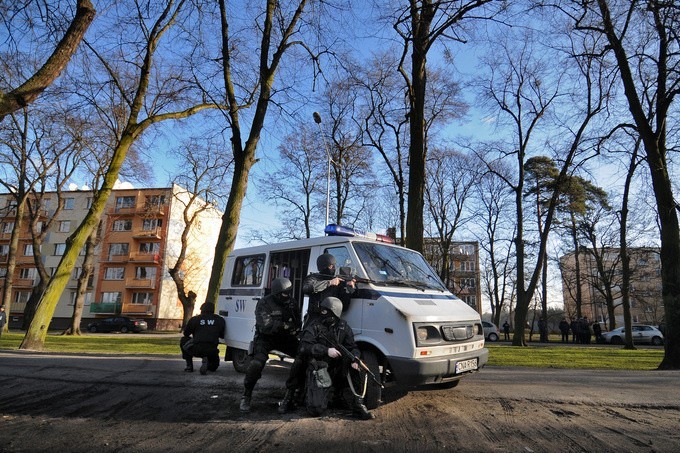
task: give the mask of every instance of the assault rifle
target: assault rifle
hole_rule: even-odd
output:
[[[357,363],[359,366],[359,368],[366,372],[366,373],[371,379],[374,382],[382,388],[384,388],[383,384],[360,358],[354,354],[344,346],[338,342],[331,339],[323,333],[319,332],[320,336],[324,339],[339,351],[342,355],[353,363]]]
[[[357,276],[352,268],[343,266],[338,269],[337,277],[345,281],[349,281],[354,280],[360,283],[372,283],[373,281],[369,279]]]

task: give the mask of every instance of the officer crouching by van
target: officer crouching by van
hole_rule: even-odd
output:
[[[200,306],[201,314],[193,317],[187,322],[181,344],[183,356],[187,364],[185,371],[193,372],[193,357],[200,357],[204,359],[199,372],[204,376],[208,371],[215,372],[219,366],[220,360],[218,347],[219,343],[219,338],[225,338],[226,325],[225,320],[220,316],[214,314],[215,304],[207,302]]]
[[[358,363],[341,353],[343,347],[353,356],[358,357],[360,353],[356,345],[351,327],[340,317],[342,313],[342,302],[336,297],[328,297],[321,301],[319,315],[306,325],[301,335],[299,353],[308,365],[306,384],[306,406],[308,413],[314,416],[321,416],[331,402],[342,405],[344,401],[344,392],[348,386],[353,395],[352,411],[354,416],[363,420],[375,418],[366,408],[363,398],[366,391],[367,377],[360,374]]]
[[[250,355],[250,361],[246,370],[244,381],[244,394],[240,403],[240,410],[248,413],[251,409],[252,392],[260,377],[268,359],[269,352],[275,350],[283,352],[291,356],[296,357],[299,342],[297,337],[300,327],[300,321],[296,302],[292,295],[292,284],[288,278],[277,278],[272,281],[270,294],[259,300],[255,308],[256,328]],[[302,362],[296,361],[293,365],[291,373],[300,374],[295,368],[302,366]]]

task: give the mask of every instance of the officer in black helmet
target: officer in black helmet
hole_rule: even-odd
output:
[[[311,318],[315,317],[320,311],[320,304],[326,297],[335,297],[341,300],[344,310],[348,307],[351,296],[355,291],[355,280],[348,281],[336,276],[336,259],[331,253],[324,253],[317,258],[317,265],[318,273],[312,273],[307,276],[303,282],[303,293],[309,296],[309,303],[307,316]]]
[[[260,378],[268,358],[269,352],[275,350],[283,352],[291,356],[295,356],[298,348],[298,341],[297,334],[300,328],[300,321],[296,302],[292,295],[292,284],[288,278],[276,278],[271,285],[271,293],[263,298],[257,303],[255,311],[256,323],[256,329],[252,345],[252,350],[244,381],[244,394],[241,400],[240,407],[241,412],[249,412],[251,408],[251,401],[253,389]]]
[[[208,371],[215,372],[219,366],[220,362],[218,346],[219,344],[219,338],[224,338],[226,329],[226,324],[224,318],[214,314],[215,308],[213,303],[206,302],[202,304],[200,308],[201,314],[193,317],[188,321],[184,331],[183,343],[189,339],[193,340],[191,346],[187,348],[183,347],[183,355],[187,364],[185,371],[193,372],[193,357],[199,357],[203,358],[203,362],[199,372],[204,376]]]
[[[319,315],[306,325],[301,335],[299,352],[307,364],[313,361],[327,363],[332,382],[334,402],[341,401],[348,386],[353,396],[352,412],[358,418],[365,420],[374,418],[364,404],[363,397],[365,393],[367,381],[366,377],[360,375],[358,364],[342,354],[338,349],[340,344],[358,357],[360,353],[356,345],[352,330],[346,321],[340,318],[342,311],[342,303],[337,297],[327,297],[319,305]],[[310,402],[308,397],[307,409],[310,414],[321,415],[325,409],[327,401],[313,408],[309,405],[319,402]],[[356,386],[352,382],[360,382]]]

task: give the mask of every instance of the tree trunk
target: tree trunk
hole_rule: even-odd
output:
[[[16,213],[14,221],[14,227],[11,233],[9,246],[7,267],[6,274],[4,278],[4,285],[2,299],[2,303],[5,307],[5,311],[8,321],[2,329],[8,332],[12,301],[13,281],[16,268],[16,259],[19,252],[19,239],[24,220],[24,214],[26,209],[25,198],[19,201],[16,208]]]
[[[111,161],[100,190],[94,196],[91,207],[83,221],[72,235],[66,240],[66,248],[57,268],[48,285],[43,297],[38,306],[33,320],[19,349],[43,350],[49,325],[60,298],[67,284],[80,252],[91,233],[97,227],[119,173],[121,166],[125,159],[127,152],[134,141],[133,134],[126,130],[113,154]]]

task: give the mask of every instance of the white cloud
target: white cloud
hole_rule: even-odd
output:
[[[131,183],[127,182],[121,182],[121,181],[117,179],[114,185],[113,189],[119,190],[120,189],[134,189],[134,187]]]

